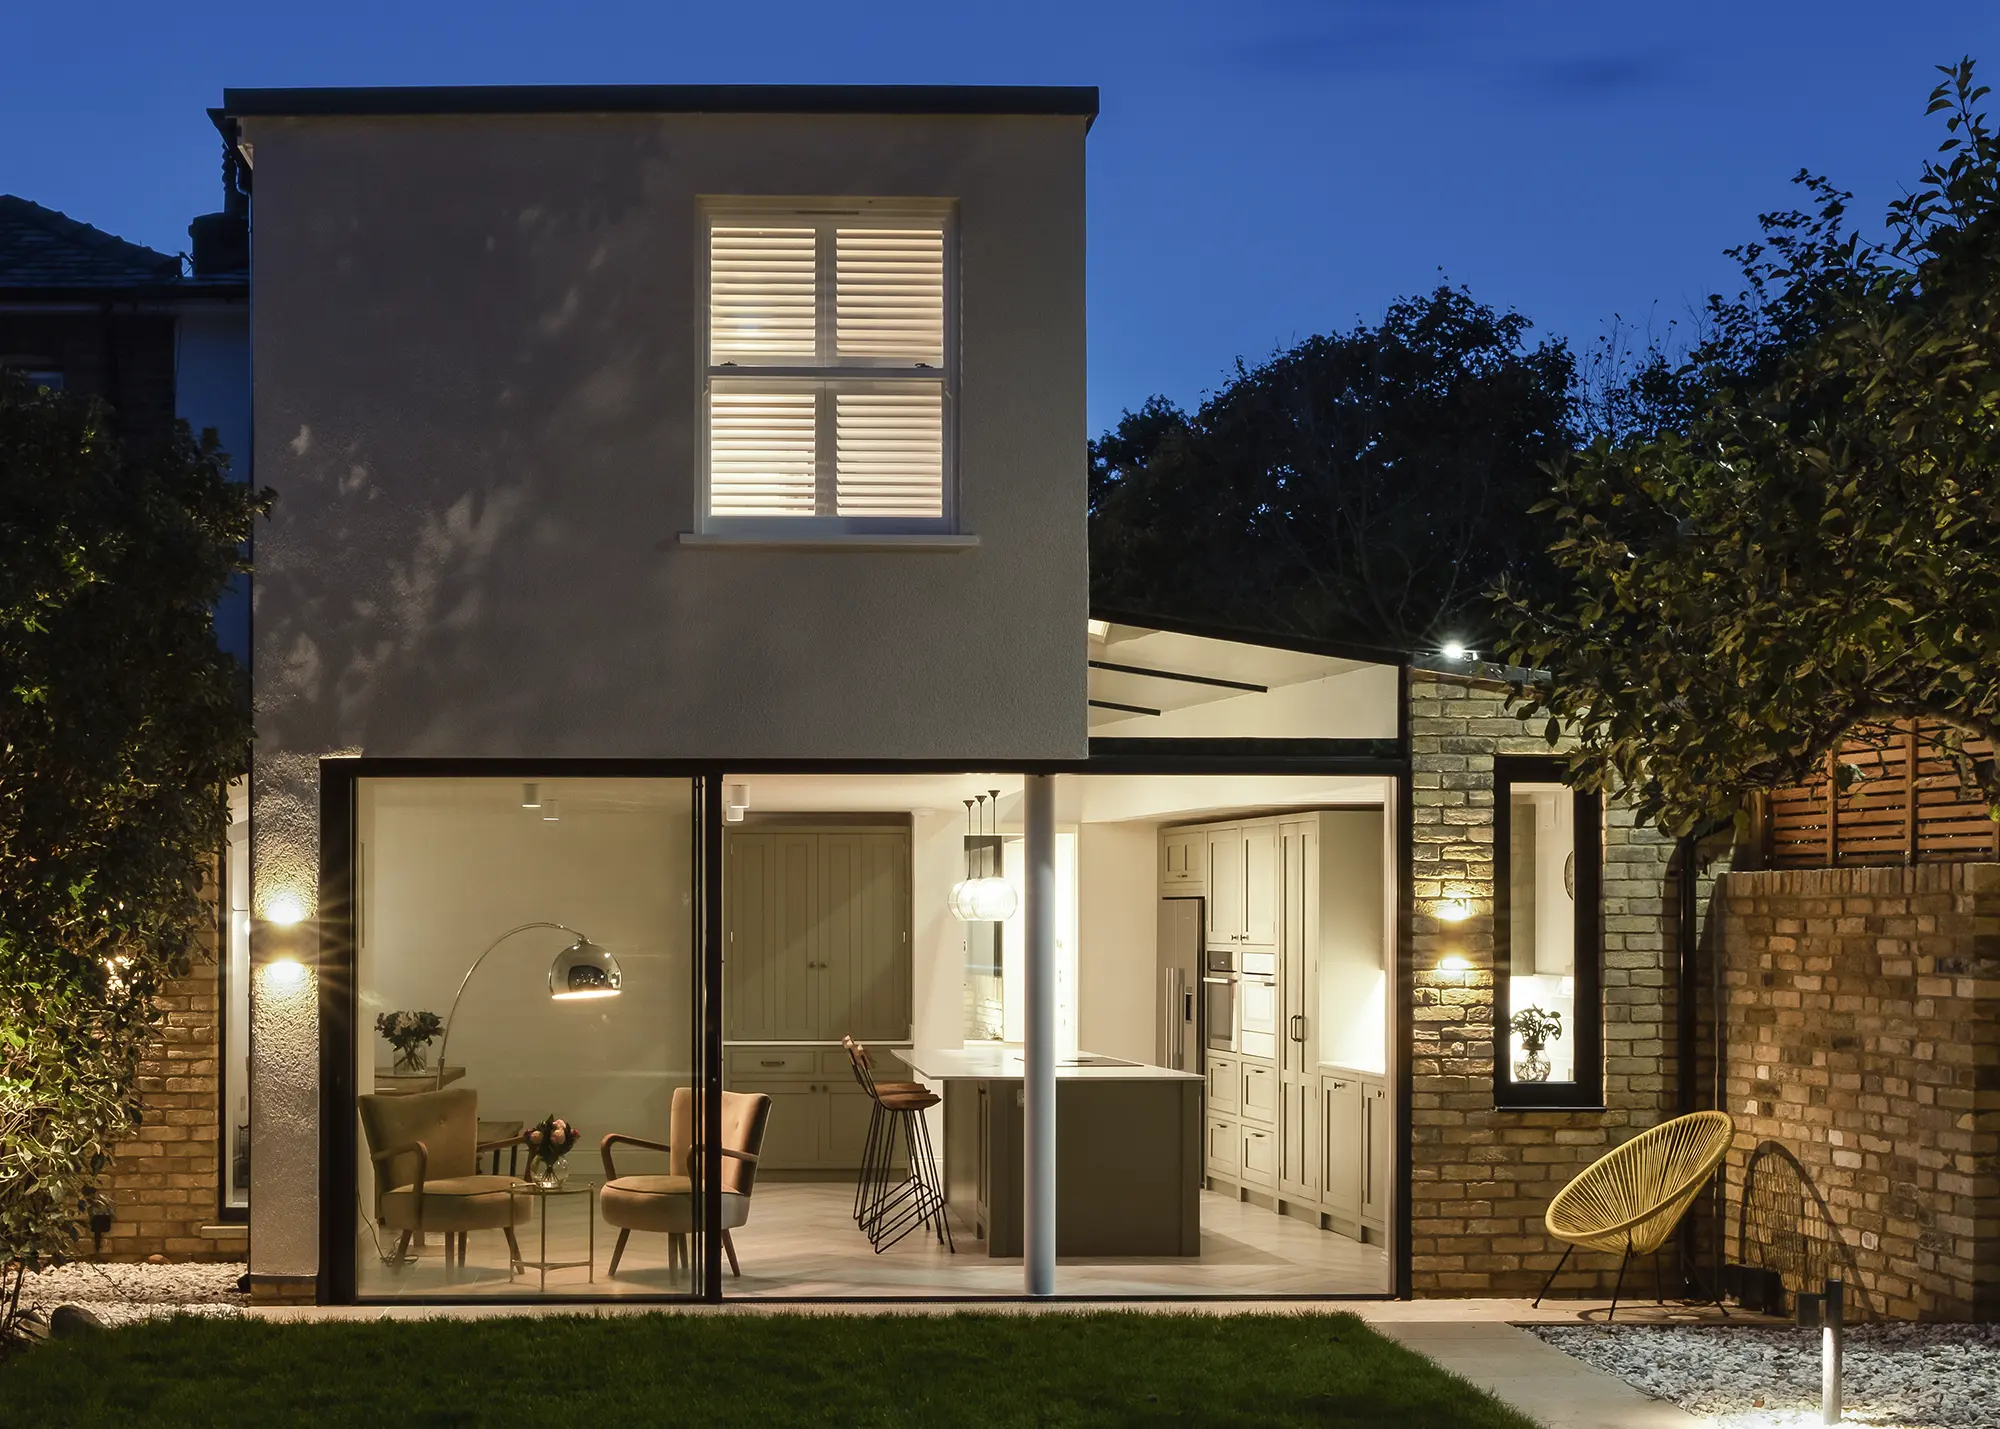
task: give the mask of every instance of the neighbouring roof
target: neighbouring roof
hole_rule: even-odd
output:
[[[98,290],[152,286],[180,281],[181,259],[122,239],[18,196],[0,194],[0,290]]]
[[[254,116],[387,116],[576,113],[707,113],[933,115],[1050,115],[1094,119],[1099,111],[1096,86],[774,85],[567,85],[225,89],[221,109],[212,112],[219,121]]]

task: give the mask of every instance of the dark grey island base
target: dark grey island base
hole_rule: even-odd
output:
[[[1202,1177],[1201,1076],[1101,1058],[1087,1064],[1057,1067],[1057,1254],[1067,1258],[1198,1256],[1200,1248],[1199,1197]],[[958,1216],[984,1238],[989,1257],[1022,1255],[1023,1119],[1021,1056],[1017,1049],[993,1047],[898,1053],[925,1082],[943,1085],[945,1128],[942,1148],[947,1198]]]

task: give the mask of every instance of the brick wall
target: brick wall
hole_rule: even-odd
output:
[[[1798,1158],[1819,1190],[1873,1311],[1900,1319],[1993,1319],[2000,1309],[2000,933],[2000,864],[1734,872],[1721,887],[1726,1109],[1737,1118],[1738,1135],[1727,1167],[1732,1208],[1740,1197],[1749,1152],[1764,1139],[1779,1140]],[[1734,1209],[1724,1231],[1737,1254]]]
[[[130,1261],[161,1253],[174,1261],[242,1259],[242,1245],[203,1237],[202,1228],[218,1221],[219,1005],[215,923],[206,924],[196,963],[188,976],[172,983],[160,999],[166,1018],[161,1036],[140,1065],[140,1088],[145,1104],[138,1134],[115,1148],[108,1184],[114,1220],[102,1243],[103,1259]]]
[[[1413,670],[1411,700],[1415,998],[1412,1073],[1412,1289],[1418,1295],[1533,1294],[1562,1251],[1542,1229],[1547,1204],[1569,1178],[1611,1147],[1675,1114],[1676,949],[1666,876],[1674,845],[1613,803],[1604,817],[1603,946],[1605,1101],[1604,1112],[1502,1111],[1493,1100],[1493,755],[1551,753],[1541,733],[1506,714],[1504,687]],[[1555,1293],[1609,1292],[1617,1264],[1607,1256],[1573,1256]],[[1447,924],[1431,914],[1438,899],[1469,893],[1476,913],[1467,921]],[[1439,959],[1456,950],[1475,964],[1470,974],[1439,974]]]

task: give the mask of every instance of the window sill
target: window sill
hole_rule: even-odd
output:
[[[951,552],[975,549],[981,544],[977,535],[939,533],[887,533],[874,535],[854,533],[788,536],[774,533],[731,533],[686,531],[679,534],[680,545],[726,549],[853,551],[922,551]]]
[[[1601,1114],[1609,1109],[1604,1103],[1570,1102],[1527,1103],[1514,1101],[1496,1102],[1495,1111],[1499,1113],[1530,1113],[1545,1112],[1588,1113]]]

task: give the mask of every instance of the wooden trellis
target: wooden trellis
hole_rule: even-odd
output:
[[[1775,791],[1768,799],[1764,820],[1767,865],[1792,868],[2000,860],[2000,828],[1978,790],[1968,787],[1959,764],[1937,738],[1941,727],[1926,720],[1865,728],[1828,759],[1823,773],[1805,785]],[[1963,752],[1978,765],[1987,765],[1995,755],[1988,742],[1966,739]],[[1843,764],[1852,771],[1844,791],[1836,770]]]

